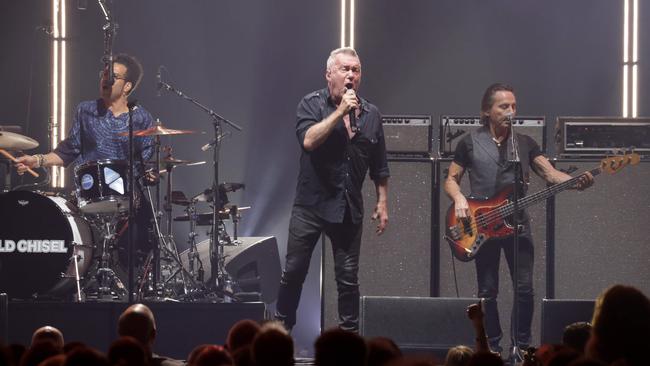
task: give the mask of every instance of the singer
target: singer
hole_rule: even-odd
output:
[[[456,217],[463,218],[470,215],[467,198],[461,193],[460,183],[465,170],[469,170],[470,187],[472,197],[492,197],[514,182],[515,166],[508,161],[512,150],[510,134],[511,125],[517,106],[513,87],[503,84],[493,84],[486,89],[481,102],[481,115],[483,126],[460,140],[457,146],[444,187],[446,193],[454,201]],[[500,253],[503,248],[513,282],[518,288],[518,328],[515,333],[520,350],[526,350],[531,343],[531,324],[534,307],[533,290],[533,265],[534,251],[528,216],[524,213],[520,217],[519,224],[524,226],[519,238],[518,279],[513,278],[514,256],[514,247],[512,238],[487,241],[475,257],[478,286],[477,297],[484,298],[485,326],[490,347],[493,351],[502,352],[500,342],[502,335],[497,306]],[[524,181],[528,182],[531,169],[546,181],[555,185],[572,178],[568,175],[555,169],[547,159],[534,139],[526,135],[515,132]],[[593,178],[588,171],[581,179],[577,189],[584,189],[593,184]]]
[[[388,223],[387,202],[389,172],[382,126],[378,108],[357,95],[361,79],[361,63],[356,51],[351,48],[340,48],[332,51],[327,61],[325,76],[328,87],[308,94],[301,100],[297,108],[296,134],[302,150],[295,199],[289,227],[286,261],[281,281],[275,317],[289,329],[295,325],[297,308],[313,250],[323,232],[328,236],[332,244],[338,295],[339,327],[346,330],[358,332],[359,312],[359,291],[358,274],[363,215],[362,185],[368,170],[376,188],[377,202],[371,219],[378,220],[376,234],[383,233]],[[358,126],[355,133],[354,122]]]

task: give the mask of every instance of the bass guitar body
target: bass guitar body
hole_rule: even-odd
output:
[[[504,209],[511,203],[512,187],[507,187],[489,199],[483,199],[467,198],[470,216],[463,218],[457,218],[455,214],[455,205],[451,205],[446,214],[446,232],[445,239],[449,242],[452,252],[456,258],[462,261],[471,261],[489,238],[504,238],[513,235],[515,230],[512,218],[512,213]]]

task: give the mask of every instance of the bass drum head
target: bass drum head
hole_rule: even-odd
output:
[[[66,216],[50,198],[39,194],[27,191],[15,191],[0,195],[0,292],[6,292],[10,298],[28,298],[36,294],[44,294],[62,280],[62,275],[65,274],[74,250],[72,229]]]

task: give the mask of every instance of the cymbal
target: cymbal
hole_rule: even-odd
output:
[[[159,166],[159,170],[164,170],[168,167],[175,167],[181,165],[189,166],[205,164],[205,161],[195,161],[176,159],[172,157],[165,157],[160,160]],[[146,162],[146,164],[153,165],[157,164],[155,160],[151,160]]]
[[[167,128],[161,125],[157,125],[150,128],[142,130],[137,130],[133,131],[133,135],[137,137],[146,136],[161,136],[172,135],[191,134],[198,133],[198,131],[188,130],[179,130]],[[117,135],[124,136],[128,136],[128,131],[126,132],[122,132]]]
[[[177,205],[188,206],[191,202],[182,191],[172,191],[171,194],[171,203]]]
[[[245,184],[241,183],[228,182],[224,182],[219,184],[219,189],[220,193],[226,194],[224,193],[234,192],[240,189],[245,188]],[[213,191],[212,188],[208,188],[200,193],[194,196],[193,199],[199,202],[211,202],[212,200]]]
[[[0,131],[0,148],[8,150],[26,150],[35,148],[39,146],[39,143],[35,140],[29,137],[16,133],[4,131]]]
[[[196,225],[203,226],[208,226],[212,224],[212,220],[213,212],[206,212],[204,213],[195,214],[196,218]],[[187,215],[180,216],[174,217],[173,221],[187,222],[191,218]],[[229,219],[230,217],[228,212],[219,212],[219,219],[224,220]]]
[[[213,213],[211,212],[205,212],[203,213],[195,214],[196,218],[196,225],[201,226],[207,226],[212,225],[212,221]],[[230,219],[230,209],[228,209],[219,211],[218,215],[221,220],[225,220]],[[173,218],[173,221],[185,222],[190,220],[190,217],[186,214],[187,215],[178,216]],[[239,218],[240,212],[251,208],[248,206],[246,207],[239,207],[236,214]]]

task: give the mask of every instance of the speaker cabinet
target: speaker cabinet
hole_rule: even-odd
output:
[[[397,297],[363,296],[361,300],[361,312],[360,333],[366,338],[381,336],[390,337],[405,352],[431,351],[444,354],[448,349],[457,345],[466,345],[473,348],[475,343],[475,336],[473,328],[466,314],[466,309],[469,305],[478,302],[477,298],[442,298],[420,297]]]
[[[429,159],[398,160],[391,157],[389,162],[390,176],[388,186],[388,206],[389,224],[384,234],[379,236],[375,233],[376,223],[370,220],[376,203],[375,185],[370,179],[366,179],[363,190],[365,213],[361,248],[359,277],[361,294],[367,296],[431,296],[431,232],[432,216],[431,208],[433,162]],[[331,246],[329,240],[325,240],[322,271],[323,323],[325,329],[338,324],[337,295]]]
[[[450,157],[455,153],[456,147],[459,141],[468,134],[482,126],[480,117],[476,116],[441,116],[437,140],[437,147],[441,157]],[[545,117],[528,117],[518,116],[513,119],[515,129],[518,133],[522,133],[530,136],[535,140],[543,151],[546,151],[545,126]]]
[[[594,299],[606,288],[614,284],[624,284],[634,286],[646,293],[650,293],[650,271],[648,271],[648,258],[650,258],[650,248],[645,230],[650,223],[650,161],[642,161],[638,164],[626,167],[613,175],[602,174],[595,177],[594,186],[581,192],[569,191],[556,196],[555,238],[556,288],[555,298],[571,298]],[[577,160],[559,159],[556,164],[557,168],[576,170],[574,174],[598,167],[600,160]]]
[[[399,154],[430,155],[432,143],[432,128],[430,116],[405,116],[382,116],[382,121],[384,132],[386,147],[386,151],[390,154]]]
[[[594,300],[580,300],[574,299],[566,300],[544,299],[542,303],[542,321],[541,344],[558,344],[562,342],[562,337],[565,327],[575,322],[590,322],[592,318],[595,302]]]
[[[226,272],[235,280],[243,292],[254,293],[260,293],[262,302],[268,304],[276,300],[281,276],[281,267],[276,237],[239,237],[241,243],[236,246],[224,246],[225,264]],[[209,240],[205,240],[197,244],[197,248],[207,281],[211,271],[209,247]],[[188,257],[189,250],[185,250],[180,254],[182,262],[185,268],[189,268]],[[195,261],[194,267],[199,268]]]

